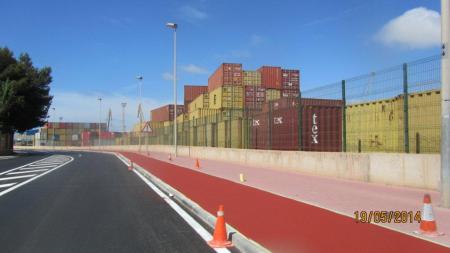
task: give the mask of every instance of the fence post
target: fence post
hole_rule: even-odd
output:
[[[416,153],[419,154],[420,152],[420,136],[419,132],[416,132]]]
[[[408,98],[408,84],[407,63],[404,63],[403,66],[403,104],[404,124],[404,148],[406,153],[409,153],[409,127]]]
[[[268,124],[268,149],[271,150],[272,148],[272,128],[273,124],[272,115],[272,110],[273,104],[271,100],[269,103]]]
[[[347,147],[346,138],[347,131],[346,126],[346,81],[344,80],[342,80],[342,121],[342,151],[345,152],[346,152],[346,145]]]
[[[298,150],[301,151],[302,151],[303,144],[302,141],[302,108],[301,91],[299,91],[298,102],[297,109],[298,107],[298,146],[299,144]]]

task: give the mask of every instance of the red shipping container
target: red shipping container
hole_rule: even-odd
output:
[[[187,105],[200,95],[208,92],[208,86],[201,86],[189,85],[185,85],[184,88],[184,105],[188,106]]]
[[[298,133],[298,110],[295,108],[290,108],[286,109],[280,109],[272,112],[271,127],[272,127],[271,136],[271,149],[276,150],[299,150]]]
[[[282,89],[281,93],[281,97],[286,98],[298,98],[299,94],[300,93],[298,89]]]
[[[245,104],[245,108],[250,109],[252,109],[261,108],[264,102],[265,102],[266,94],[266,89],[262,87],[256,86],[245,86],[245,101],[244,99]]]
[[[282,88],[281,81],[281,76],[282,78],[281,71],[281,67],[263,66],[256,70],[261,73],[261,86],[268,89],[280,89]]]
[[[174,106],[175,105],[171,104],[170,105],[166,105],[153,110],[151,112],[152,121],[158,122],[167,121],[173,121],[174,117]],[[184,105],[177,105],[177,116],[184,113]]]
[[[234,63],[222,63],[219,67],[208,79],[208,89],[210,92],[222,86],[239,86],[243,84],[243,77],[242,64]]]
[[[91,133],[88,131],[83,131],[81,134],[82,147],[83,146],[89,146],[90,144]]]
[[[273,101],[268,102],[263,104],[262,111],[265,112],[269,112],[269,107],[271,107],[273,112],[274,111],[281,109],[294,108],[296,108],[296,107],[298,103],[298,98],[280,98],[280,99]]]
[[[309,151],[325,151],[340,152],[342,149],[342,107],[343,103],[342,100],[311,99],[302,99],[303,110],[302,111],[302,150]]]
[[[298,70],[293,70],[283,69],[281,70],[282,80],[282,85],[281,89],[288,90],[299,90],[300,88],[300,71]]]
[[[250,144],[251,148],[256,149],[269,149],[269,133],[268,114],[263,112],[259,113],[254,114],[250,123]]]
[[[337,152],[341,151],[342,145],[342,101],[338,100],[316,99],[304,98],[301,100],[302,106],[302,140],[302,150],[309,151],[333,151]],[[299,150],[298,130],[298,117],[299,112],[297,99],[283,99],[283,98],[271,103],[272,109],[270,114],[266,105],[263,112],[254,116],[254,120],[258,120],[256,124],[252,124],[251,129],[251,144],[253,148],[260,149],[287,150]]]

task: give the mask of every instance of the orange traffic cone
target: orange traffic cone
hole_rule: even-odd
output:
[[[431,198],[429,194],[425,194],[424,196],[423,203],[424,204],[423,209],[421,216],[420,229],[419,231],[414,231],[414,233],[432,237],[443,235],[445,234],[437,231],[437,225],[435,220],[431,203]]]
[[[209,241],[208,243],[211,247],[216,248],[231,247],[232,243],[231,242],[227,240],[227,234],[226,225],[224,217],[224,206],[220,204],[217,214],[217,218],[215,226],[215,228],[213,236],[213,240]]]
[[[170,153],[169,152],[168,158],[171,162],[172,160],[172,158]]]
[[[130,165],[128,167],[128,171],[132,171],[134,166],[133,167],[133,163],[134,162],[130,161]]]
[[[200,169],[199,159],[197,157],[196,160],[195,167],[198,169]]]

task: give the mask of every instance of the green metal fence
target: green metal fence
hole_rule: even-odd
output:
[[[343,80],[327,85],[307,90],[302,90],[298,98],[290,98],[281,106],[277,100],[255,109],[243,109],[209,110],[206,115],[190,120],[186,120],[178,124],[178,141],[179,145],[236,148],[255,148],[322,151],[436,153],[440,152],[440,56],[437,55],[374,72]],[[163,127],[153,128],[151,133],[144,133],[142,143],[150,144],[171,145],[173,141],[173,123]],[[128,133],[116,144],[138,144],[137,133]]]

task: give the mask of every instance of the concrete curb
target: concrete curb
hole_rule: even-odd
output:
[[[146,170],[137,164],[133,162],[133,165],[135,169],[154,184],[162,191],[166,194],[172,197],[177,203],[181,205],[191,213],[208,225],[210,229],[214,229],[216,217],[211,214],[199,206],[198,204],[191,200],[183,194]],[[242,252],[258,253],[271,252],[256,242],[247,237],[241,233],[236,229],[228,224],[227,225],[227,230],[235,247]],[[102,152],[105,153],[115,154],[121,159],[129,163],[131,163],[129,159],[118,153],[106,152]]]

